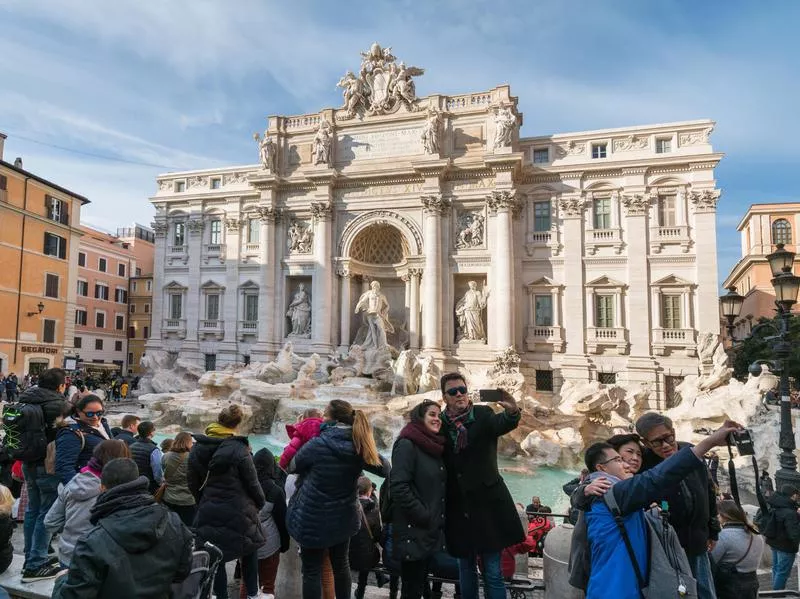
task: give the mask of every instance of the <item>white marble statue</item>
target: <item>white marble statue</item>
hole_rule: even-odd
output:
[[[303,226],[295,220],[290,226],[287,232],[288,242],[288,246],[290,253],[297,253],[304,254],[311,253],[313,241],[313,232],[310,226]]]
[[[344,102],[342,107],[346,112],[346,118],[352,118],[365,99],[365,89],[364,84],[361,78],[356,78],[352,71],[347,71],[344,77],[341,78],[337,86],[343,88],[343,96]]]
[[[370,283],[370,290],[363,293],[359,299],[355,309],[355,313],[365,312],[366,336],[360,346],[364,349],[380,349],[388,347],[386,335],[394,332],[394,328],[389,319],[390,306],[386,297],[380,290],[380,284],[377,280]]]
[[[407,66],[402,62],[400,62],[394,74],[394,78],[390,82],[390,87],[393,97],[399,102],[405,103],[408,109],[412,111],[419,109],[415,104],[416,98],[415,85],[412,76],[419,76],[424,74],[424,69],[412,66]]]
[[[476,281],[468,281],[469,288],[461,299],[456,305],[455,312],[458,324],[458,336],[457,341],[486,341],[486,334],[482,312],[486,307],[489,291],[485,288],[479,292]]]
[[[440,140],[441,118],[441,113],[435,109],[429,108],[426,122],[421,135],[421,139],[424,150],[426,154],[438,155],[440,151]]]
[[[480,214],[473,214],[470,219],[469,216],[462,220],[462,227],[457,236],[456,245],[456,249],[464,249],[483,245],[484,237],[484,217]]]
[[[262,167],[273,174],[275,172],[276,154],[276,147],[271,137],[270,137],[265,130],[263,137],[260,137],[258,133],[254,133],[253,138],[258,143],[259,149],[259,156]]]
[[[291,322],[291,331],[288,337],[294,337],[309,338],[311,326],[311,312],[312,306],[304,284],[300,283],[287,309],[287,316]]]
[[[316,165],[322,164],[330,166],[332,162],[331,158],[332,140],[333,140],[331,124],[324,117],[321,121],[312,143],[312,162]]]
[[[495,125],[495,133],[493,143],[493,148],[507,147],[511,145],[515,127],[517,123],[517,119],[510,106],[504,106],[495,109],[494,123]]]

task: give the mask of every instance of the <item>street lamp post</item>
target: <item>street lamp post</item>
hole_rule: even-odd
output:
[[[797,462],[794,452],[796,447],[791,416],[791,405],[789,379],[787,363],[792,347],[789,332],[789,327],[792,306],[796,303],[800,286],[800,277],[795,276],[792,271],[795,253],[786,250],[783,244],[777,244],[776,251],[766,256],[771,268],[773,276],[771,282],[775,290],[776,300],[776,309],[779,319],[779,327],[770,321],[758,325],[751,331],[750,337],[760,330],[771,329],[775,335],[764,338],[770,345],[775,359],[772,370],[780,372],[781,417],[780,422],[779,445],[781,452],[779,456],[780,467],[775,474],[776,485],[779,489],[783,484],[791,484],[800,488],[800,475],[797,471]],[[744,299],[732,286],[726,295],[720,297],[722,312],[727,321],[727,330],[732,342],[736,340],[733,334],[733,322],[739,316]]]

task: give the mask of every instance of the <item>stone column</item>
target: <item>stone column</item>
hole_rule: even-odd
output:
[[[341,266],[337,273],[340,279],[340,342],[338,350],[340,354],[347,354],[350,346],[350,337],[352,304],[351,283],[351,275],[348,268]]]
[[[196,344],[198,340],[198,322],[200,314],[200,301],[199,286],[201,282],[201,261],[203,253],[203,236],[205,224],[202,216],[198,214],[189,219],[187,224],[188,234],[187,244],[189,261],[188,268],[188,289],[183,308],[183,316],[186,326],[186,338],[184,346],[192,343]]]
[[[416,350],[420,348],[419,331],[420,303],[420,285],[421,271],[418,269],[409,269],[410,285],[409,312],[408,333],[409,331],[409,347]]]
[[[421,198],[425,211],[424,238],[425,265],[424,273],[423,326],[423,350],[431,352],[442,352],[442,320],[443,316],[442,303],[442,255],[441,228],[442,214],[449,209],[449,201],[444,199],[439,195],[428,195]]]
[[[651,326],[659,326],[658,322],[651,323],[650,286],[648,261],[647,226],[647,217],[650,206],[650,196],[642,194],[622,195],[621,203],[626,213],[625,225],[628,256],[627,260],[628,280],[628,313],[625,319],[621,318],[623,314],[619,313],[619,322],[616,326],[627,326],[629,338],[631,358],[651,356]]]
[[[145,345],[146,353],[155,350],[162,348],[161,337],[161,329],[164,318],[164,293],[163,286],[169,282],[165,280],[165,260],[167,240],[169,233],[169,224],[164,218],[157,218],[151,225],[155,233],[153,285],[151,304],[151,332],[150,339],[146,340]]]
[[[513,274],[514,270],[513,247],[513,233],[512,212],[517,209],[518,202],[514,191],[496,191],[486,197],[487,206],[494,215],[494,237],[492,263],[493,286],[488,305],[495,315],[493,330],[488,331],[489,345],[495,349],[501,350],[514,346],[514,303]]]
[[[694,217],[693,231],[695,232],[694,245],[698,278],[696,302],[697,310],[695,325],[699,332],[709,332],[719,335],[719,303],[717,298],[718,288],[716,242],[716,207],[720,194],[720,190],[708,189],[701,191],[693,191],[690,195],[690,202],[692,206]],[[764,247],[769,247],[766,241]]]
[[[312,313],[312,351],[324,355],[329,354],[333,349],[331,308],[333,299],[333,270],[330,244],[332,219],[332,204],[328,201],[310,203],[314,227],[314,246],[315,272],[313,280]]]
[[[275,258],[276,238],[276,222],[279,217],[279,211],[271,205],[261,205],[256,209],[261,223],[259,242],[260,261],[259,268],[259,289],[258,310],[259,318],[257,343],[252,353],[258,353],[258,359],[265,360],[273,356],[278,349],[278,345],[275,341],[275,312],[274,307],[278,300],[275,294],[275,274],[277,266]],[[267,201],[271,201],[269,191]],[[256,357],[251,355],[254,362]],[[265,193],[262,192],[262,201]]]
[[[569,241],[564,243],[564,290],[563,297],[564,329],[566,341],[565,354],[561,368],[563,381],[571,380],[579,383],[588,380],[588,364],[585,352],[586,336],[586,328],[595,326],[593,318],[593,309],[588,292],[584,290],[585,280],[583,263],[584,245],[584,209],[587,201],[581,194],[562,195],[558,202],[562,224],[562,238]],[[589,302],[588,309],[585,308],[585,302]]]
[[[220,317],[223,321],[223,342],[220,346],[222,360],[218,360],[218,364],[234,363],[239,361],[237,337],[238,316],[242,307],[240,302],[239,283],[239,276],[238,272],[241,249],[241,228],[244,223],[235,212],[233,215],[225,218],[226,237],[225,241],[227,247],[225,256],[226,276],[226,289],[222,300],[223,304]],[[240,201],[236,198],[236,205]],[[238,208],[238,206],[232,206],[231,208]]]

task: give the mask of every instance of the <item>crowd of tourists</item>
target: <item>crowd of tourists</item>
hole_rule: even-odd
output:
[[[238,404],[227,405],[201,435],[182,432],[158,445],[154,423],[127,414],[114,430],[108,426],[104,399],[88,393],[68,399],[65,371],[51,368],[16,399],[17,420],[6,426],[5,453],[20,462],[25,494],[23,582],[56,578],[53,597],[169,597],[174,585],[189,582],[194,550],[213,544],[222,556],[211,585],[216,599],[229,598],[228,564],[235,562],[240,598],[274,597],[281,570],[298,566],[285,554],[299,550],[300,571],[302,599],[350,599],[354,581],[356,598],[362,599],[372,573],[381,587],[388,583],[391,598],[441,597],[441,582],[453,581],[458,598],[477,599],[481,585],[485,599],[503,599],[514,576],[516,556],[540,556],[545,538],[555,524],[551,509],[534,496],[528,505],[515,504],[496,465],[498,438],[517,428],[522,414],[513,397],[504,391],[496,405],[474,404],[463,375],[454,372],[441,377],[442,405],[427,399],[413,408],[387,459],[379,453],[367,415],[344,400],[332,400],[323,411],[308,410],[286,428],[290,440],[280,456],[262,448],[255,452],[239,429],[245,415]],[[758,587],[756,572],[765,543],[773,550],[773,589],[783,589],[800,542],[799,489],[782,487],[768,497],[768,507],[755,527],[735,500],[721,499],[709,469],[710,452],[740,426],[730,421],[695,446],[677,441],[670,419],[648,412],[636,421],[636,433],[617,435],[585,449],[585,471],[565,485],[574,529],[570,560],[570,583],[585,590],[587,598],[640,598],[655,576],[678,592],[703,599],[756,598]],[[0,484],[0,572],[10,565],[13,493]]]

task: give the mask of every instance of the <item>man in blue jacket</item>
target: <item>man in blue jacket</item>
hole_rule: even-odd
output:
[[[647,576],[645,566],[648,562],[648,546],[647,527],[643,509],[658,498],[663,487],[674,485],[698,468],[706,468],[702,457],[713,447],[725,444],[729,433],[742,429],[738,424],[728,421],[722,427],[693,447],[684,447],[672,458],[641,474],[635,476],[629,471],[616,450],[606,443],[595,443],[585,451],[585,463],[590,472],[584,494],[600,496],[607,491],[612,492],[624,518],[624,525],[643,575]],[[604,502],[595,500],[586,511],[587,534],[591,553],[591,567],[586,599],[601,599],[607,597],[618,599],[641,599],[637,580],[630,557],[613,516]]]

